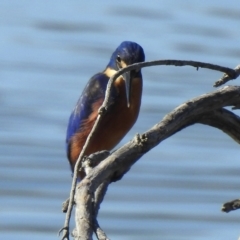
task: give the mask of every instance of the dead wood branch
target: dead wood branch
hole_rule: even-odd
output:
[[[202,123],[219,129],[226,133],[236,141],[240,143],[240,118],[222,107],[233,106],[240,103],[240,87],[232,86],[227,86],[211,93],[202,95],[187,102],[179,106],[163,118],[164,119],[142,135],[137,135],[135,138],[113,153],[110,156],[89,172],[88,176],[79,183],[77,187],[79,189],[85,194],[89,193],[89,197],[93,194],[104,181],[109,181],[120,178],[129,170],[131,166],[147,152],[167,138],[171,136],[184,128],[196,123]],[[81,197],[81,200],[76,206],[77,209],[81,206],[90,207],[81,211],[77,211],[78,219],[85,219],[81,222],[77,223],[81,225],[87,219],[83,216],[85,212],[91,212],[94,210],[87,204],[80,202],[90,200],[88,197]],[[96,215],[95,213],[93,216],[88,215],[87,222],[91,222]],[[95,201],[98,201],[95,195]],[[91,227],[89,224],[87,227]],[[94,204],[99,204],[95,202]]]
[[[116,78],[126,71],[149,66],[158,65],[169,65],[182,66],[189,65],[197,68],[202,67],[224,72],[226,76],[221,79],[233,79],[239,76],[238,67],[235,70],[211,64],[191,61],[161,60],[162,61],[145,62],[132,65],[117,72],[109,81],[105,99],[103,104],[99,111],[99,115],[82,151],[76,164],[73,179],[73,183],[71,191],[69,205],[63,230],[63,239],[69,239],[69,224],[75,193],[75,189],[77,190],[75,199],[76,203],[76,224],[75,239],[91,239],[94,231],[99,239],[107,239],[106,235],[99,226],[97,220],[98,210],[106,192],[108,184],[112,181],[117,181],[130,169],[132,165],[146,153],[166,139],[184,128],[197,123],[201,123],[218,128],[227,134],[236,141],[240,143],[240,121],[238,116],[231,112],[223,108],[227,106],[231,106],[237,108],[240,104],[240,87],[236,86],[227,86],[210,93],[192,99],[182,104],[164,117],[162,121],[158,123],[149,130],[141,135],[137,134],[135,138],[114,152],[108,157],[93,168],[88,170],[88,174],[76,187],[77,171],[82,166],[82,162],[84,158],[86,146],[90,141],[102,117],[107,110],[110,103],[109,94],[112,84]]]

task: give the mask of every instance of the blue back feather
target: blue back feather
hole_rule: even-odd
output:
[[[87,119],[88,117],[92,112],[92,104],[100,99],[104,99],[105,95],[105,93],[108,81],[109,78],[104,74],[103,73],[99,73],[99,74],[94,75],[89,81],[84,90],[77,103],[70,116],[67,131],[66,141],[67,145],[66,147],[68,148],[68,144],[70,140],[70,139],[76,132],[80,130],[83,120]]]

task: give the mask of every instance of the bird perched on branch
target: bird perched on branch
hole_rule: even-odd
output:
[[[70,117],[67,131],[66,142],[67,155],[72,171],[89,134],[98,116],[98,110],[101,106],[105,97],[105,93],[109,79],[113,75],[120,69],[134,63],[143,62],[145,59],[143,48],[135,42],[125,41],[120,44],[120,45],[113,53],[108,64],[103,72],[98,73],[90,79],[82,93]],[[137,119],[141,103],[142,87],[142,78],[141,69],[137,69],[126,73],[116,79],[110,94],[111,100],[111,105],[94,133],[86,150],[86,155],[89,155],[95,152],[103,150],[110,150],[115,147],[132,127]],[[85,176],[85,172],[80,172],[81,179]]]

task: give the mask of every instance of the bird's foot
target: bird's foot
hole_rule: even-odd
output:
[[[106,114],[107,111],[106,107],[100,107],[98,111],[98,114],[102,116],[102,115]]]
[[[145,141],[146,143],[148,139],[146,134],[143,134],[141,135],[137,133],[134,140],[136,141],[138,145],[142,147],[144,144]]]
[[[110,155],[110,152],[106,150],[101,150],[103,151],[99,151],[88,156],[87,158],[90,159],[91,163],[92,168],[93,167],[100,163],[100,162],[106,158]]]
[[[88,174],[90,170],[99,164],[99,163],[110,155],[110,152],[106,150],[102,150],[104,151],[100,151],[92,154],[84,158],[83,162],[82,163],[82,168],[84,168],[86,175]]]

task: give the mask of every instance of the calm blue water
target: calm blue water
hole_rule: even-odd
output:
[[[61,212],[61,202],[68,197],[71,175],[65,155],[64,142],[67,122],[70,113],[88,79],[95,73],[104,69],[113,50],[124,40],[133,40],[142,45],[145,50],[147,60],[166,59],[181,59],[205,61],[232,67],[240,63],[240,6],[238,0],[226,1],[152,1],[106,1],[42,0],[1,0],[0,5],[0,130],[0,239],[58,239],[57,232],[62,226],[65,217]],[[178,239],[215,240],[237,239],[240,234],[240,212],[225,214],[220,211],[222,203],[240,196],[239,169],[239,145],[218,130],[206,126],[196,125],[177,134],[165,141],[142,158],[120,182],[111,185],[100,211],[99,222],[111,239],[139,239]],[[213,90],[212,85],[222,74],[205,70],[198,71],[189,67],[180,68],[172,67],[153,67],[143,69],[144,87],[142,106],[138,122],[121,143],[121,145],[131,139],[135,133],[144,132],[175,107],[193,97]],[[237,80],[230,84],[240,84]]]

